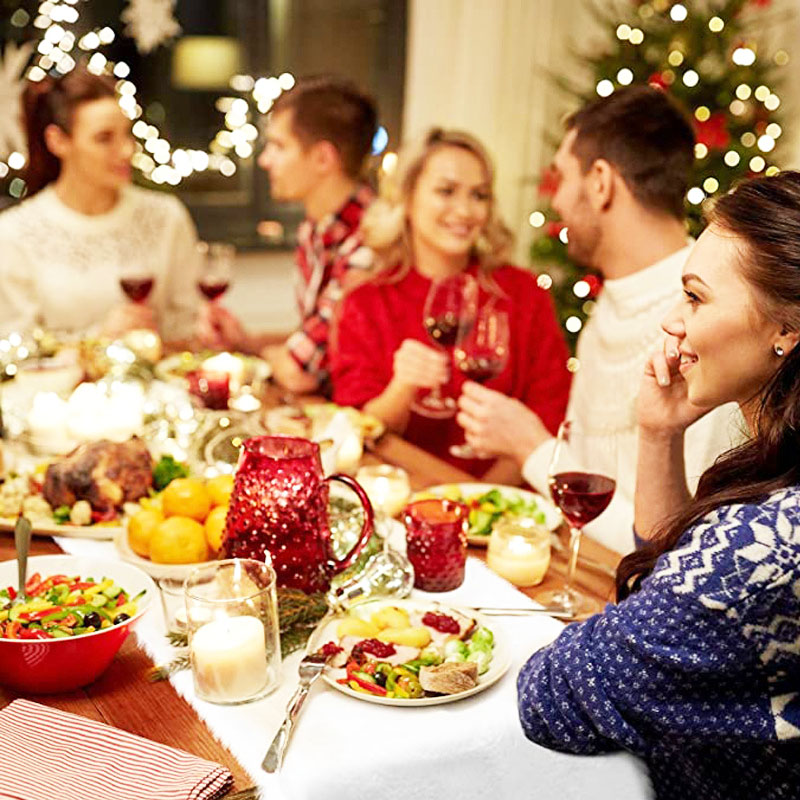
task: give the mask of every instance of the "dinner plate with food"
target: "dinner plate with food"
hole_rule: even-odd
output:
[[[446,484],[431,487],[414,495],[411,500],[425,499],[429,497],[441,497],[462,503],[469,508],[469,528],[467,538],[470,545],[487,546],[493,526],[501,518],[517,516],[529,517],[549,530],[553,531],[558,528],[562,521],[561,513],[550,501],[537,493],[516,487],[474,482]]]
[[[351,697],[373,703],[405,707],[429,706],[457,701],[486,690],[505,674],[511,664],[511,656],[503,637],[481,617],[473,612],[433,602],[407,599],[385,598],[356,604],[346,612],[324,618],[310,638],[308,652],[322,651],[331,655],[322,677],[329,685]]]
[[[109,540],[121,529],[124,505],[147,495],[153,483],[154,465],[143,439],[134,437],[121,443],[103,440],[81,444],[68,455],[44,462],[30,473],[7,478],[0,487],[0,530],[12,530],[20,513],[30,520],[34,534]]]
[[[337,412],[343,411],[363,440],[374,442],[384,433],[385,427],[382,421],[355,408],[339,406],[333,403],[314,403],[301,406],[284,405],[268,410],[264,417],[264,424],[271,433],[314,439],[318,434],[326,429]]]

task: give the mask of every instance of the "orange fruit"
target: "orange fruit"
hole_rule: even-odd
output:
[[[209,479],[206,483],[206,487],[212,506],[223,506],[229,503],[233,488],[234,479],[232,474],[222,474]]]
[[[209,553],[203,525],[191,518],[182,516],[172,516],[160,523],[155,530],[150,540],[150,558],[154,563],[173,564],[193,563],[208,560]]]
[[[163,521],[163,517],[158,511],[143,509],[132,516],[128,523],[128,541],[131,548],[138,556],[149,557],[150,543],[152,536],[159,524]]]
[[[204,521],[208,514],[211,506],[211,502],[204,483],[196,478],[179,478],[172,481],[164,490],[162,494],[162,509],[165,517],[177,516],[188,517],[200,522]]]
[[[214,551],[219,551],[225,531],[226,519],[228,509],[228,505],[220,505],[213,508],[206,519],[204,527],[207,541],[210,547]]]

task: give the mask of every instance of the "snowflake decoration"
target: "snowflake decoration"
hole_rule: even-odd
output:
[[[0,57],[0,155],[6,155],[13,151],[26,152],[25,139],[21,124],[21,107],[20,102],[24,84],[21,76],[34,45],[28,42],[18,47],[13,41],[6,45],[4,56]]]
[[[127,8],[121,14],[122,21],[126,23],[125,33],[135,40],[138,50],[143,53],[148,53],[176,36],[181,32],[181,28],[174,16],[174,8],[176,0],[129,0]]]

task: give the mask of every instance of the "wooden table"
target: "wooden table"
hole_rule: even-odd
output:
[[[226,749],[216,741],[192,709],[175,691],[168,681],[152,683],[146,679],[153,662],[137,647],[135,637],[130,636],[109,669],[99,680],[84,689],[69,693],[29,698],[50,706],[76,713],[165,744],[173,746],[227,766],[235,776],[234,793],[252,786],[252,780]],[[435,484],[475,480],[470,476],[392,434],[387,434],[364,456],[365,463],[388,463],[403,467],[409,472],[412,488],[419,490]],[[607,575],[582,568],[579,562],[578,584],[598,600],[607,601],[612,597],[612,579]],[[554,552],[550,569],[543,583],[532,589],[520,590],[534,599],[538,593],[562,585],[565,566],[564,558]],[[586,538],[580,551],[595,560],[613,567],[618,563],[619,555]],[[59,553],[59,547],[49,538],[33,537],[32,554]],[[14,557],[13,535],[0,533],[0,561]],[[0,708],[23,695],[0,687]],[[472,547],[469,553],[485,561],[485,549]]]

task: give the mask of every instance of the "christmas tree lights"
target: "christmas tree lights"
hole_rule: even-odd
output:
[[[152,183],[176,186],[193,173],[213,170],[228,178],[237,171],[237,161],[253,157],[258,131],[252,120],[267,112],[280,94],[294,85],[295,79],[289,72],[276,76],[234,75],[231,79],[231,96],[220,97],[215,106],[223,115],[224,125],[219,129],[206,150],[175,147],[158,127],[142,119],[144,112],[137,98],[137,86],[129,80],[130,68],[124,61],[113,62],[101,51],[114,42],[117,33],[109,26],[87,29],[81,22],[80,8],[89,0],[47,0],[38,5],[35,17],[21,7],[8,19],[12,28],[20,29],[34,49],[32,63],[21,69],[17,63],[20,50],[11,42],[7,44],[5,56],[0,61],[0,77],[9,87],[0,96],[7,96],[9,107],[0,109],[10,129],[0,140],[13,143],[0,151],[0,187],[17,200],[25,194],[24,171],[27,163],[17,125],[19,97],[26,81],[39,82],[47,75],[64,75],[74,69],[78,59],[84,60],[90,72],[116,77],[119,106],[133,122],[132,130],[136,140],[136,150],[132,163],[143,179]],[[179,26],[167,24],[166,6],[171,7],[170,0],[157,0],[162,8],[162,22],[169,39],[178,32]],[[154,31],[146,31],[145,48],[148,52],[161,42]],[[126,17],[130,29],[138,30],[130,13]],[[1,69],[8,59],[8,70]]]

